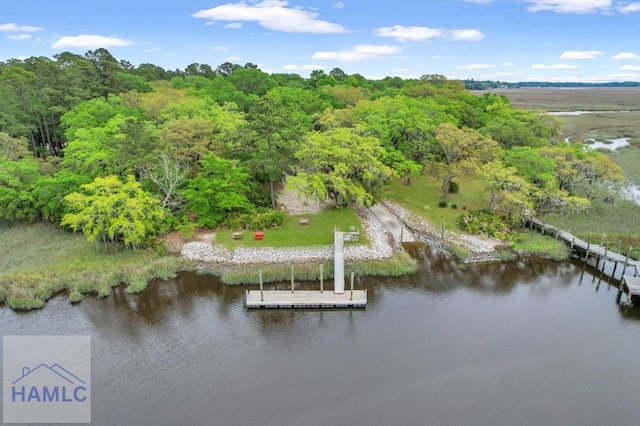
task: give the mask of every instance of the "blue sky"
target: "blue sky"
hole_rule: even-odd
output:
[[[4,0],[0,13],[0,60],[38,56],[50,57],[65,50],[82,54],[88,50],[105,46],[116,58],[127,60],[134,64],[151,63],[170,69],[182,69],[192,63],[205,63],[214,67],[226,61],[242,64],[252,62],[268,73],[292,72],[307,76],[314,69],[330,70],[337,67],[349,74],[359,73],[368,78],[400,77],[415,78],[425,74],[441,74],[453,79],[520,81],[572,81],[585,82],[640,81],[640,0],[397,0],[391,1],[339,0],[326,1],[298,0],[231,1],[171,0]]]

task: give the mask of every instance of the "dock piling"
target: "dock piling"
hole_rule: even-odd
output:
[[[264,291],[262,271],[260,270],[258,271],[259,277],[260,292],[261,302],[264,302]]]
[[[320,266],[320,292],[323,293],[323,277],[324,279],[323,272],[323,263],[321,263]]]
[[[294,264],[291,264],[291,293],[294,293]]]
[[[353,296],[354,280],[354,272],[352,271],[350,275],[350,300],[353,300]]]

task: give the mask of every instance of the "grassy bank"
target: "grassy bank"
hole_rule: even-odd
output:
[[[443,222],[447,230],[457,230],[456,222],[458,218],[465,210],[476,210],[488,207],[488,194],[485,190],[485,183],[474,176],[460,176],[454,180],[460,185],[458,193],[448,194],[446,207],[439,207],[442,199],[442,193],[440,189],[440,183],[430,176],[424,174],[411,179],[410,185],[406,185],[398,179],[394,179],[391,184],[387,195],[388,199],[401,205],[415,214],[424,218],[434,224],[438,230]]]
[[[147,283],[154,279],[166,279],[174,276],[178,270],[188,268],[187,264],[177,257],[158,256],[152,251],[143,250],[135,252],[123,249],[119,252],[106,254],[97,251],[94,245],[86,242],[84,236],[67,233],[54,225],[40,223],[29,225],[18,225],[0,228],[0,247],[3,247],[3,254],[0,258],[0,302],[6,302],[12,309],[32,309],[42,307],[47,299],[61,291],[67,292],[71,301],[79,301],[84,294],[95,293],[101,296],[107,296],[114,286],[125,283],[128,292],[138,292],[145,288]]]
[[[202,273],[219,275],[222,282],[229,285],[248,284],[259,284],[259,271],[262,272],[263,282],[283,282],[291,279],[291,264],[270,264],[268,265],[244,265],[229,267],[214,267],[198,271]],[[410,274],[417,270],[417,261],[404,251],[395,251],[393,257],[388,259],[365,261],[345,264],[345,276],[353,272],[359,276],[363,275],[372,276],[400,276]],[[319,281],[321,276],[319,263],[294,264],[294,280],[299,281]],[[322,274],[325,279],[334,279],[334,267],[333,262],[323,262]]]
[[[566,260],[570,254],[570,249],[565,242],[548,236],[544,236],[537,232],[524,229],[520,231],[514,231],[511,236],[510,246],[512,250],[521,256],[534,256],[559,261]]]

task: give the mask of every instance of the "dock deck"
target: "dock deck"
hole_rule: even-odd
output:
[[[262,299],[260,290],[246,290],[246,304],[247,308],[362,308],[366,307],[367,297],[367,290],[353,290],[353,297],[351,297],[351,291],[346,291],[341,294],[337,294],[332,291],[297,291],[293,292],[285,290],[264,290]]]

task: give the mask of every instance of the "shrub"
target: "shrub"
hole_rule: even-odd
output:
[[[447,207],[448,204],[446,200],[440,200],[438,203],[438,207],[443,208]]]
[[[457,204],[452,204],[450,207],[453,209],[457,209],[458,208]]]
[[[451,181],[449,185],[449,193],[453,193],[452,194],[460,192],[459,191],[459,183],[454,181]]]
[[[472,234],[484,234],[491,237],[497,237],[501,239],[506,239],[509,233],[509,229],[502,219],[493,213],[485,209],[481,210],[470,211],[460,216],[459,216],[457,224],[462,231]]]
[[[82,295],[79,291],[75,290],[74,290],[70,292],[69,297],[69,301],[72,303],[78,303],[82,299]]]

